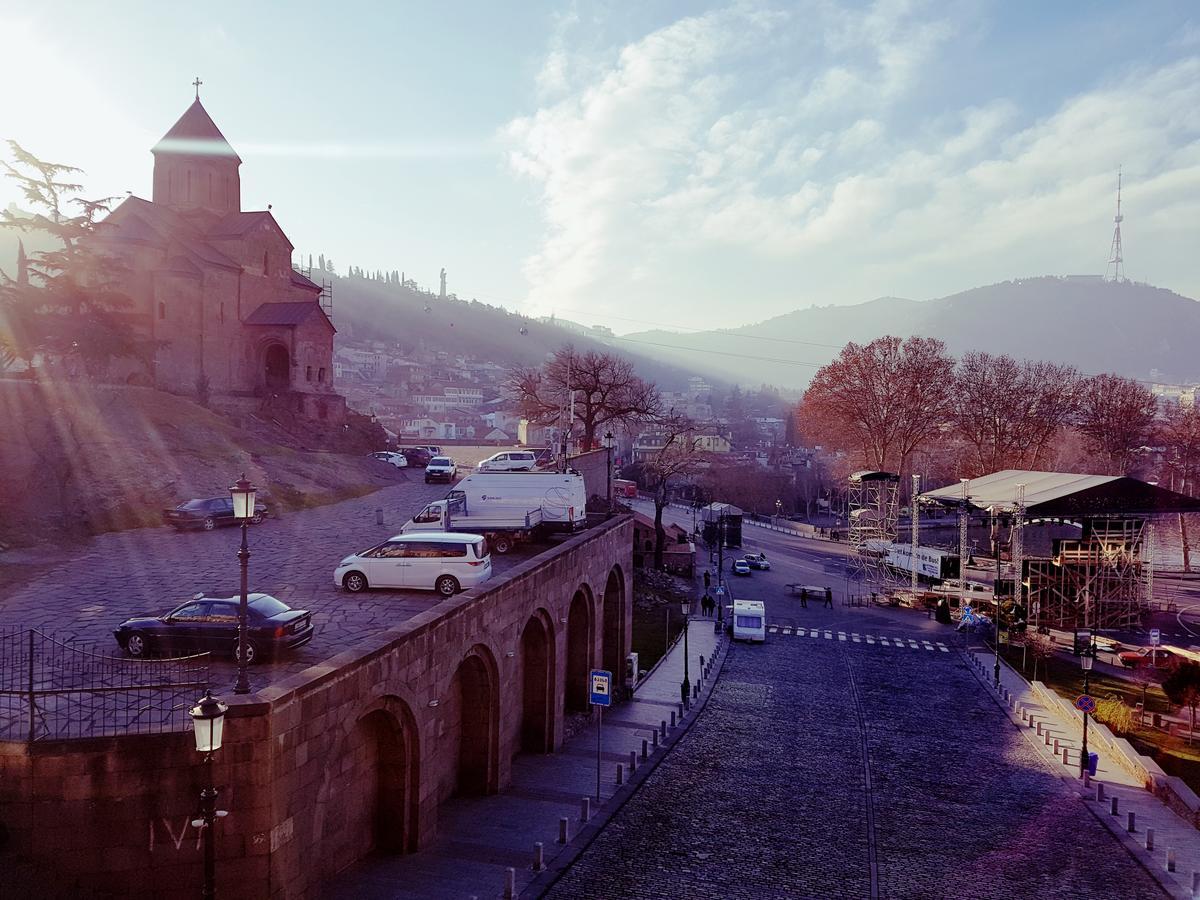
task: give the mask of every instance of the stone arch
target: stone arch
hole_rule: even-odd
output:
[[[624,684],[624,660],[626,655],[625,640],[625,583],[623,573],[620,566],[614,566],[608,575],[603,596],[603,667],[613,673],[614,684]]]
[[[458,797],[495,793],[499,786],[498,750],[499,746],[499,695],[498,670],[492,652],[485,645],[476,645],[464,657],[454,674],[451,690],[452,702],[457,713],[457,763],[454,792]]]
[[[286,347],[281,343],[273,341],[266,344],[262,351],[262,372],[265,388],[270,389],[285,389],[289,387],[291,382],[291,364],[290,355]]]
[[[555,652],[554,631],[550,616],[545,610],[539,609],[528,620],[521,634],[521,650],[522,696],[519,750],[532,753],[547,753],[553,749],[554,731],[554,688]]]
[[[333,752],[326,757],[323,779],[316,799],[314,824],[315,854],[325,874],[335,873],[375,850],[390,853],[412,852],[417,848],[420,800],[420,734],[409,704],[396,695],[384,695],[367,704],[334,741]]]
[[[566,643],[566,665],[564,693],[564,711],[569,712],[589,712],[587,677],[593,662],[592,656],[594,627],[591,592],[586,585],[581,585],[575,593],[568,609]]]

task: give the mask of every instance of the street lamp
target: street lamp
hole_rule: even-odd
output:
[[[780,518],[782,514],[782,503],[780,499],[775,500],[776,519]],[[778,521],[775,523],[778,524]]]
[[[611,513],[613,509],[612,482],[612,453],[614,442],[614,436],[610,429],[604,436],[603,440],[606,451],[607,494],[607,499],[609,512]]]
[[[1093,665],[1095,653],[1095,645],[1090,631],[1083,631],[1086,641],[1080,661],[1084,676],[1083,689],[1084,696],[1089,696],[1089,676]],[[1086,708],[1082,710],[1083,716],[1082,746],[1080,760],[1080,773],[1081,779],[1088,768],[1088,724],[1089,714]]]
[[[681,697],[685,706],[689,704],[691,689],[689,673],[688,628],[689,624],[690,600],[682,600],[681,605],[681,611],[684,619],[683,628],[684,664],[683,680],[681,684]]]
[[[201,818],[192,821],[193,826],[204,830],[204,878],[203,899],[210,900],[215,897],[215,863],[214,824],[216,819],[223,814],[216,810],[217,791],[212,772],[213,754],[221,748],[223,735],[223,720],[228,707],[208,691],[189,712],[194,724],[194,734],[197,752],[205,754],[204,760],[208,765],[208,784],[201,792]]]
[[[238,671],[234,694],[247,694],[251,690],[248,675],[248,653],[247,628],[248,604],[248,562],[250,554],[248,547],[248,526],[255,513],[255,487],[243,476],[230,490],[233,503],[234,518],[238,521],[241,527],[241,544],[238,554],[241,573],[241,591],[240,596],[238,641],[236,649]]]

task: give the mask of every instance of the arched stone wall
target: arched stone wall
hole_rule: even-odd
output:
[[[566,645],[566,665],[564,691],[564,712],[587,712],[589,707],[587,677],[594,660],[594,618],[591,591],[586,584],[580,586],[572,597],[567,616]]]
[[[520,652],[521,668],[521,714],[520,741],[516,748],[523,752],[544,753],[553,750],[554,732],[555,642],[552,621],[545,609],[539,609],[530,618],[522,631]]]

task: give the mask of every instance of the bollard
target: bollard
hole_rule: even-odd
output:
[[[656,750],[659,746],[659,733],[656,728],[652,733],[653,748]]]
[[[1200,871],[1193,870],[1191,882],[1191,891],[1192,897],[1197,897],[1200,893]]]
[[[700,687],[698,683],[693,686],[693,698],[698,698]]]
[[[384,521],[383,508],[376,508],[375,512],[376,516],[376,525],[383,525]]]
[[[1095,798],[1097,802],[1103,802],[1105,795],[1104,785],[1101,781],[1096,784]]]
[[[1172,873],[1176,871],[1176,856],[1174,848],[1168,848],[1166,851],[1166,865],[1167,871]]]
[[[699,658],[701,670],[705,669],[705,657],[701,654]]]
[[[673,729],[676,725],[676,714],[673,709],[670,714],[670,727]]]
[[[544,850],[542,842],[534,842],[533,871],[539,872],[544,870]]]
[[[587,823],[590,819],[590,796],[584,796],[581,798],[580,815],[580,819],[581,823]]]
[[[1036,725],[1036,734],[1041,737],[1043,733],[1043,723],[1039,721]]]
[[[505,880],[504,899],[511,900],[516,896],[515,891],[515,869],[511,867],[507,867],[505,874]]]
[[[677,708],[678,710],[678,717],[681,722],[684,716],[684,712],[685,708],[683,703],[679,703]]]
[[[660,727],[661,735],[664,740],[667,734],[667,727],[666,720],[660,720]]]
[[[642,742],[641,754],[641,758],[643,761],[647,759],[648,755],[648,744],[647,740],[643,739]]]
[[[558,843],[563,844],[567,844],[569,821],[567,817],[561,817],[559,821],[559,830]]]
[[[1048,729],[1043,732],[1044,742],[1046,746],[1051,746],[1051,736]]]
[[[1028,709],[1021,705],[1020,709],[1021,719],[1023,723],[1029,720],[1029,714]]]
[[[631,777],[637,766],[637,760],[636,751],[631,750],[629,753],[629,770]]]
[[[1117,816],[1119,812],[1119,797],[1117,796],[1110,797],[1110,815]]]
[[[1069,748],[1063,746],[1062,751],[1062,761],[1064,765],[1070,765]]]
[[[617,764],[616,769],[616,778],[615,783],[618,787],[624,784],[624,768],[622,764]]]
[[[1154,844],[1155,832],[1153,828],[1147,828],[1145,833],[1146,835],[1146,850],[1151,852],[1155,849]]]
[[[1136,819],[1135,812],[1131,811],[1127,811],[1127,816],[1126,831],[1130,833],[1136,833]]]
[[[1060,754],[1060,738],[1053,738],[1053,744],[1054,752],[1056,756]]]

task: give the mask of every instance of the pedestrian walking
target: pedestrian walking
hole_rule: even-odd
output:
[[[800,592],[800,600],[802,608],[807,609],[807,605],[808,593],[807,589],[802,588]]]
[[[827,587],[825,589],[825,599],[824,608],[833,608],[832,596],[832,592],[831,588]]]

